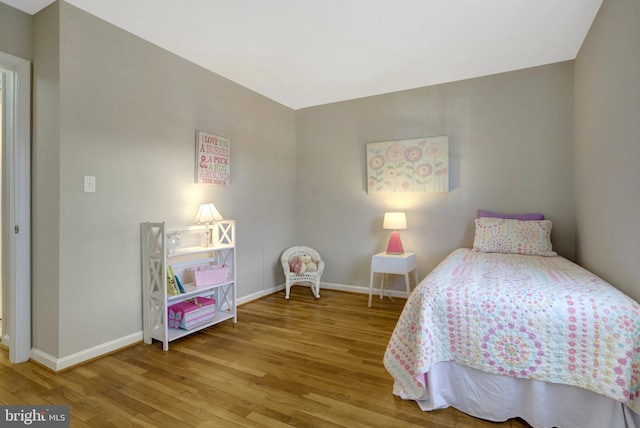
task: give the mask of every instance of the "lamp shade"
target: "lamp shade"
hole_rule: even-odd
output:
[[[383,229],[399,230],[407,228],[406,217],[404,212],[386,212],[384,218],[383,225]]]
[[[195,224],[201,224],[210,223],[223,220],[223,218],[216,208],[213,203],[206,203],[200,205],[198,212],[195,219]]]

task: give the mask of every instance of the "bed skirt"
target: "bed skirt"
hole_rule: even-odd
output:
[[[640,416],[621,403],[605,396],[577,387],[486,373],[482,371],[452,362],[441,362],[433,365],[430,372],[426,376],[427,393],[421,399],[416,400],[422,410],[427,411],[451,407],[478,418],[496,422],[502,422],[519,416],[535,428],[604,428],[640,428]],[[398,388],[394,385],[394,393],[404,399]]]

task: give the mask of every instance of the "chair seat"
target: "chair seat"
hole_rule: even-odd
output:
[[[320,281],[325,265],[317,251],[307,246],[293,246],[284,251],[281,257],[281,261],[286,281],[285,285],[286,289],[285,298],[289,299],[291,286],[301,284],[310,285],[313,294],[316,298],[320,297],[319,291],[320,289]],[[309,255],[317,266],[316,272],[303,272],[297,273],[293,272],[290,263],[295,259],[304,255]]]

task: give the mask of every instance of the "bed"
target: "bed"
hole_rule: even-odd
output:
[[[463,248],[453,251],[414,289],[406,303],[389,342],[384,358],[385,367],[394,379],[394,394],[408,400],[415,400],[423,410],[428,411],[451,406],[478,418],[499,422],[519,416],[534,427],[640,427],[640,306],[632,299],[595,275],[553,252],[550,238],[551,224],[548,220],[526,221],[512,219],[480,218],[476,221],[476,232],[473,249]]]

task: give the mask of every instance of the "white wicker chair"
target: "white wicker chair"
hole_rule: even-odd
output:
[[[313,295],[317,298],[319,298],[320,280],[325,265],[317,251],[309,247],[303,246],[295,246],[284,251],[281,257],[281,262],[284,272],[286,280],[286,299],[289,299],[290,291],[291,286],[296,284],[305,283],[310,284]],[[291,272],[289,262],[296,257],[303,255],[303,254],[307,254],[311,256],[313,260],[317,262],[317,272],[306,272],[302,274],[296,274],[295,272]]]

